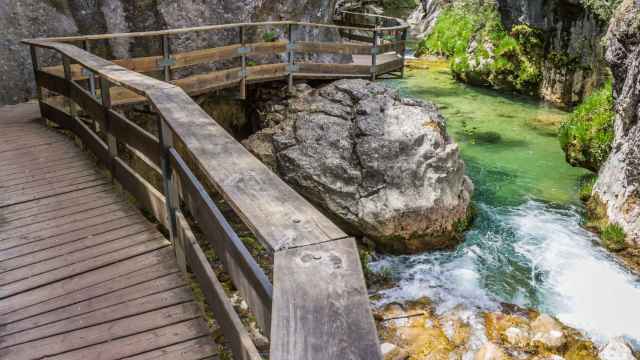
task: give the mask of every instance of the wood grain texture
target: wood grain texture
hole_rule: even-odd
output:
[[[363,360],[382,359],[374,323],[369,306],[369,300],[362,274],[359,257],[354,238],[339,240],[282,251],[275,254],[274,269],[274,304],[271,337],[271,359],[327,359],[359,359]]]

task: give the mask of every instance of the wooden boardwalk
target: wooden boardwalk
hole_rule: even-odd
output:
[[[115,190],[107,176],[99,171],[92,160],[65,136],[42,125],[36,103],[0,108],[0,359],[125,359],[216,359],[217,347],[177,263],[169,242],[141,213]]]

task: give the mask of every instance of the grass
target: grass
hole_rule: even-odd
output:
[[[593,191],[593,189],[597,180],[597,176],[593,175],[591,175],[584,178],[583,178],[579,187],[579,197],[583,202],[587,202],[591,198]]]
[[[614,118],[612,86],[610,82],[583,101],[572,113],[566,121],[561,124],[559,135],[560,145],[565,152],[567,160],[572,166],[578,166],[597,172],[610,153],[614,137],[614,131],[613,126]]]
[[[627,248],[626,242],[625,240],[626,236],[624,230],[620,225],[616,224],[609,224],[603,228],[600,235],[604,246],[611,251],[616,252],[624,250]]]

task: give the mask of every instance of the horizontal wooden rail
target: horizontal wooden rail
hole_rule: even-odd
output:
[[[238,85],[243,96],[246,84],[288,79],[291,87],[294,78],[371,78],[403,68],[407,24],[383,18],[370,27],[311,24],[293,21],[221,25],[140,33],[99,35],[24,41],[31,46],[42,115],[76,134],[109,170],[112,177],[169,230],[179,264],[193,272],[236,358],[258,360],[259,354],[234,310],[197,242],[184,215],[182,204],[225,267],[239,293],[249,306],[259,327],[271,340],[271,359],[382,359],[355,241],[251,154],[193,101],[189,96]],[[71,41],[162,36],[163,55],[108,61],[68,43]],[[211,184],[274,257],[274,285],[270,282],[205,190],[203,183]],[[233,28],[239,30],[239,44],[172,54],[169,45],[169,35]],[[333,44],[293,38],[293,26],[321,27],[355,32],[372,31],[370,44]],[[147,132],[129,120],[112,106],[139,101],[147,102],[158,116],[159,137]],[[164,188],[160,192],[121,158],[118,150],[123,144],[155,169],[160,169]],[[332,64],[296,61],[295,53],[330,53],[371,57],[371,63]],[[172,71],[185,67],[240,57],[241,66],[171,80]],[[266,26],[286,26],[287,41],[245,43],[244,27]],[[62,55],[64,66],[39,69],[35,48],[52,50]],[[273,63],[248,66],[247,55],[284,54],[288,57],[269,57]],[[142,74],[162,70],[165,82]],[[386,31],[396,35],[395,40],[387,41],[379,35]],[[94,130],[81,117],[91,118],[97,125]],[[58,95],[45,97],[42,87]]]

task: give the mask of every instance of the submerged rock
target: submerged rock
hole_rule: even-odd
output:
[[[460,157],[458,147],[447,134],[445,120],[433,104],[400,97],[398,91],[382,85],[363,80],[341,80],[313,90],[303,84],[297,88],[297,95],[278,104],[271,102],[258,107],[260,125],[263,129],[244,142],[245,146],[266,163],[299,192],[320,207],[354,235],[363,235],[375,241],[380,248],[387,251],[408,253],[448,247],[460,241],[458,234],[466,225],[473,186],[469,178],[464,174],[464,164]]]
[[[620,6],[613,18],[608,35],[608,43],[607,58],[614,76],[613,90],[615,101],[615,121],[614,125],[615,137],[611,153],[600,171],[594,192],[600,202],[604,204],[609,222],[620,225],[626,233],[629,245],[640,246],[640,4],[634,0],[625,0]]]
[[[550,316],[545,314],[543,314],[531,323],[532,341],[534,343],[540,343],[544,348],[551,349],[558,349],[566,343],[566,339],[562,324]]]

